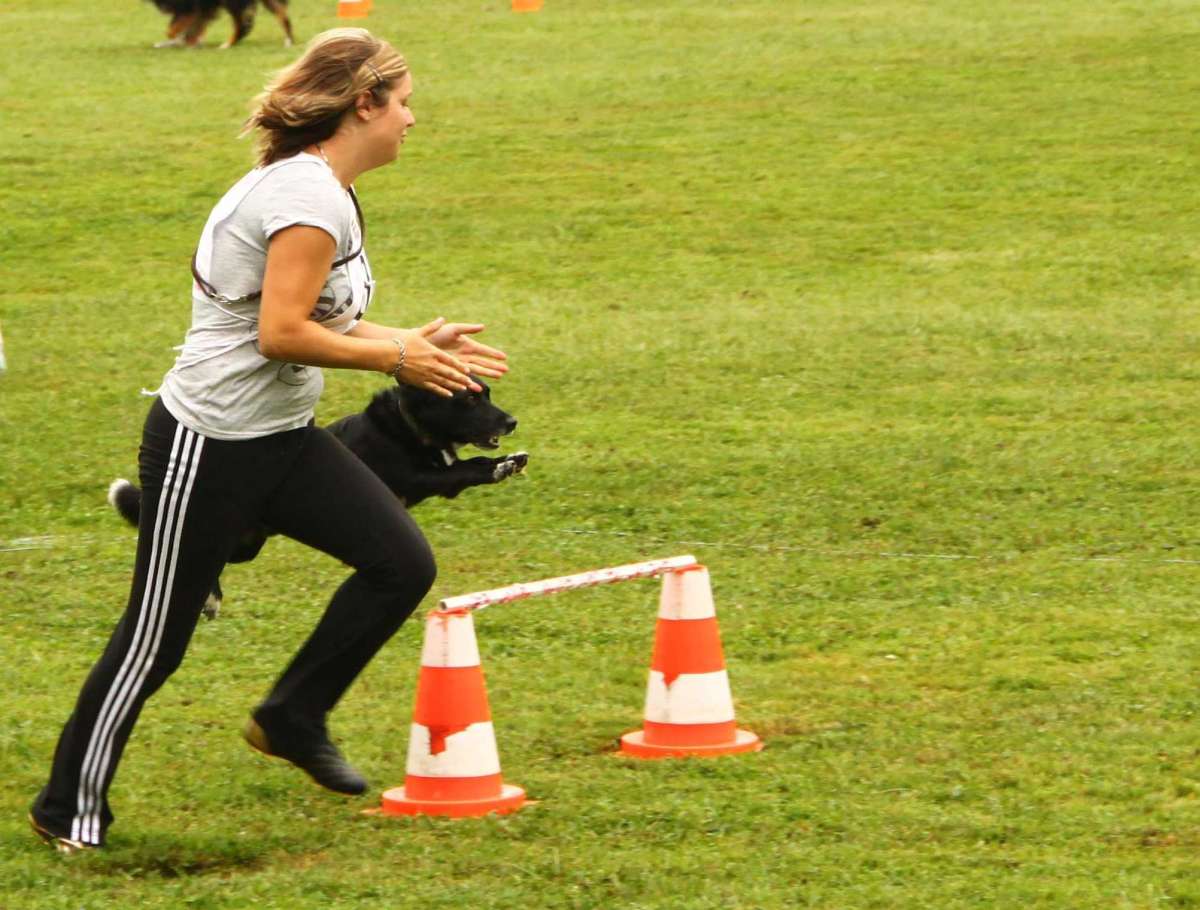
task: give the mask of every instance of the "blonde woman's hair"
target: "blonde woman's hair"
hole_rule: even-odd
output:
[[[241,136],[257,130],[256,149],[259,166],[294,155],[309,145],[328,139],[337,129],[343,116],[364,92],[370,93],[372,105],[386,104],[393,86],[408,72],[407,62],[392,46],[361,28],[337,28],[319,34],[311,40],[301,58],[277,73],[252,103],[250,116],[245,122]]]

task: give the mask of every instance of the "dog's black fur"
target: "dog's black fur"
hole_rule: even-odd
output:
[[[253,28],[259,0],[151,0],[161,12],[171,17],[167,30],[167,40],[157,43],[155,47],[195,47],[203,36],[208,26],[223,8],[233,19],[234,30],[221,48],[229,48],[241,41]],[[291,46],[294,42],[292,27],[287,11],[287,0],[262,0],[263,5],[277,18],[285,35],[285,46]]]
[[[326,428],[378,475],[409,509],[433,495],[452,499],[471,486],[497,483],[524,471],[528,461],[528,453],[520,452],[497,458],[480,456],[459,460],[456,452],[463,445],[496,450],[500,438],[515,431],[517,420],[491,402],[488,384],[477,378],[481,392],[460,391],[450,398],[408,385],[396,386],[376,394],[364,411],[342,418]],[[108,500],[127,522],[137,527],[141,509],[141,489],[121,478],[110,486]],[[264,526],[249,530],[237,541],[228,563],[248,562],[257,556],[272,531]],[[218,581],[204,608],[207,616],[214,618],[224,597]]]

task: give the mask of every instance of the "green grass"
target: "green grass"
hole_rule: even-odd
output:
[[[439,314],[485,321],[515,367],[494,392],[522,421],[510,447],[531,451],[530,478],[418,508],[442,569],[432,597],[689,551],[709,564],[740,723],[766,740],[763,753],[708,762],[640,763],[613,755],[614,739],[640,724],[657,589],[644,581],[493,608],[476,621],[505,776],[537,802],[513,816],[453,822],[366,817],[380,789],[401,784],[422,629],[411,622],[370,667],[333,718],[336,736],[377,786],[365,800],[336,800],[239,743],[240,722],[305,635],[343,568],[286,540],[226,574],[227,614],[199,627],[187,662],[144,712],[111,794],[119,817],[106,852],[62,860],[29,837],[23,813],[45,776],[58,729],[124,602],[134,541],[102,499],[108,480],[132,473],[146,402],[187,326],[188,259],[209,208],[251,160],[236,129],[267,72],[291,60],[269,15],[235,51],[152,52],[164,22],[149,5],[9,0],[0,12],[0,317],[10,369],[0,380],[0,691],[0,909],[154,908],[499,907],[709,910],[736,908],[1200,908],[1200,772],[1194,587],[1200,574],[1195,423],[1197,251],[1195,4],[1183,1],[775,0],[549,0],[540,14],[512,15],[501,0],[405,5],[379,0],[367,24],[406,51],[415,73],[417,125],[398,165],[361,180],[381,321],[413,325]],[[360,408],[380,378],[328,372],[321,420]],[[301,36],[335,25],[333,1],[294,0]]]

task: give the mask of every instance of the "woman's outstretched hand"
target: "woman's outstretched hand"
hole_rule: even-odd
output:
[[[484,324],[448,323],[442,316],[417,330],[434,346],[455,356],[472,373],[491,378],[498,378],[508,371],[507,355],[500,350],[483,344],[468,336],[481,332],[484,328]]]
[[[477,392],[480,388],[470,376],[471,367],[452,353],[441,348],[430,341],[430,337],[438,328],[433,322],[419,329],[402,331],[397,334],[405,347],[404,364],[397,377],[397,381],[423,388],[447,397],[460,390],[469,389]]]

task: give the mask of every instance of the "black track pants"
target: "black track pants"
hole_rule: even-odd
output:
[[[102,843],[113,817],[106,797],[126,742],[143,705],[180,664],[206,598],[243,530],[260,523],[339,559],[356,570],[336,592],[315,630],[293,659],[257,712],[273,731],[272,745],[287,752],[324,733],[325,717],[366,664],[414,610],[433,583],[436,569],[431,551],[420,530],[390,490],[344,446],[326,432],[313,426],[252,440],[228,441],[205,438],[179,424],[157,400],[147,418],[138,462],[143,495],[135,571],[129,602],[106,648],[88,676],[56,747],[50,779],[34,803],[33,812],[40,825],[55,834],[94,844]]]

